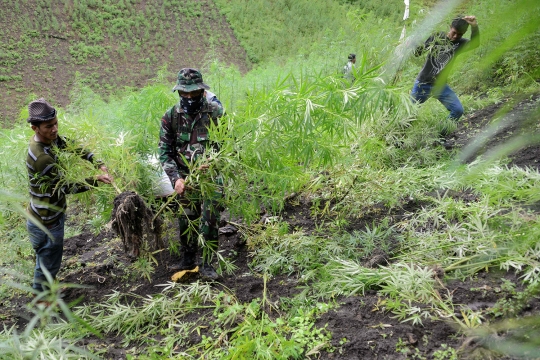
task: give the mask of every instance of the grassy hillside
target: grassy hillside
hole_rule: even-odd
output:
[[[158,69],[167,68],[167,80],[172,82],[175,74],[180,68],[190,66],[200,68],[208,67],[212,61],[220,61],[227,64],[233,64],[244,73],[248,67],[245,52],[239,44],[213,2],[209,0],[195,1],[164,0],[156,1],[124,0],[120,1],[100,0],[48,0],[44,1],[26,0],[11,1],[5,0],[0,8],[0,88],[3,95],[0,101],[0,124],[11,125],[22,107],[36,97],[45,97],[55,104],[61,106],[69,105],[70,90],[83,84],[106,96],[126,87],[141,88],[157,75]]]
[[[345,62],[349,53],[353,52],[366,57],[367,63],[376,64],[385,62],[395,69],[400,66],[399,79],[403,79],[410,86],[424,59],[409,59],[410,51],[404,60],[395,53],[404,26],[408,40],[417,44],[424,40],[434,31],[447,31],[452,18],[459,14],[474,14],[478,17],[482,38],[482,48],[473,54],[468,54],[459,64],[452,79],[458,90],[485,92],[494,86],[505,86],[518,83],[517,88],[530,85],[540,78],[540,73],[536,65],[540,60],[540,51],[536,45],[540,39],[540,29],[537,19],[540,12],[537,1],[527,0],[514,2],[494,1],[487,6],[484,1],[448,1],[438,5],[433,1],[411,1],[410,15],[406,22],[402,20],[405,7],[402,1],[387,1],[382,4],[378,1],[289,1],[285,0],[277,1],[256,0],[247,4],[240,0],[215,0],[230,23],[236,35],[246,50],[251,61],[256,62],[278,61],[285,62],[295,58],[296,67],[305,67],[304,60],[314,57],[325,64],[325,71],[338,71]]]

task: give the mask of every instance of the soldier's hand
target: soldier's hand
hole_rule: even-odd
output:
[[[469,24],[472,26],[477,26],[478,24],[475,16],[464,16],[463,19],[464,20]]]
[[[183,179],[178,179],[175,183],[174,188],[175,192],[179,195],[181,195],[184,193],[185,187],[185,180]]]
[[[112,176],[108,174],[103,174],[105,175],[100,175],[96,176],[97,181],[99,181],[107,184],[111,184],[113,180],[113,178]]]

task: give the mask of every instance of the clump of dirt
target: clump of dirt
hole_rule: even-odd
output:
[[[142,197],[136,193],[131,191],[120,193],[114,200],[114,207],[112,213],[112,218],[111,227],[118,235],[122,240],[125,251],[129,257],[136,258],[141,254],[141,249],[144,251],[155,251],[164,248],[164,244],[161,238],[161,231],[162,221],[159,217],[155,217],[151,209],[147,207]]]

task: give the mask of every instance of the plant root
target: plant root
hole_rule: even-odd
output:
[[[130,258],[137,258],[144,252],[151,252],[156,251],[165,247],[161,235],[161,231],[162,221],[159,217],[155,217],[151,209],[147,207],[141,196],[132,191],[127,191],[121,193],[115,197],[112,215],[111,227],[122,240],[125,251]]]

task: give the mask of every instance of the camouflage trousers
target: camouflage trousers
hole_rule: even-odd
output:
[[[223,182],[221,178],[216,179],[216,190],[208,196],[203,196],[198,190],[186,190],[180,201],[179,216],[179,228],[181,249],[182,253],[197,254],[200,242],[202,244],[203,262],[210,262],[218,247],[218,234],[220,218],[220,214],[223,209],[221,202],[223,195]]]

